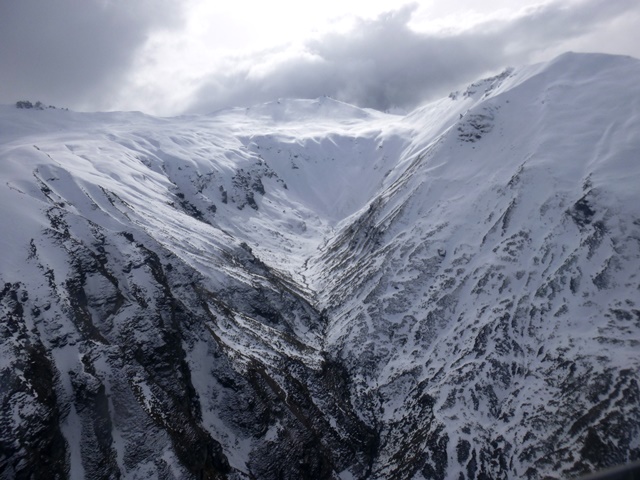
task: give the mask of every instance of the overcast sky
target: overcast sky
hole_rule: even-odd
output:
[[[0,0],[0,104],[26,99],[78,110],[137,110],[159,115],[205,112],[232,106],[246,106],[283,97],[315,98],[325,94],[364,107],[407,110],[483,76],[506,67],[547,60],[567,50],[614,53],[640,57],[640,0],[423,0],[403,4],[395,0],[325,0],[311,4],[287,0],[218,2],[211,0]]]

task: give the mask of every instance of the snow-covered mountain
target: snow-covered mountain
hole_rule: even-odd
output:
[[[134,113],[85,113],[0,107],[0,478],[459,479],[571,477],[640,458],[640,60],[595,54],[566,54],[548,63],[508,70],[401,117],[354,107],[331,99],[281,100],[252,108],[165,119]]]

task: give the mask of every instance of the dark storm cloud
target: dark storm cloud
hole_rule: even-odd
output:
[[[8,103],[25,98],[75,107],[86,103],[92,105],[106,104],[105,98],[122,86],[121,82],[130,67],[135,54],[153,29],[177,25],[180,18],[179,2],[171,0],[2,0],[0,4],[0,103]]]
[[[281,97],[313,98],[328,95],[356,105],[384,110],[394,107],[408,108],[431,96],[444,93],[452,87],[504,66],[529,62],[532,56],[589,33],[627,13],[638,13],[638,0],[587,0],[579,2],[560,1],[536,7],[513,19],[487,22],[462,32],[443,34],[427,34],[414,31],[408,25],[415,6],[409,6],[368,21],[362,20],[350,32],[328,34],[305,44],[302,50],[283,56],[281,52],[265,51],[241,60],[241,65],[230,72],[211,75],[196,94],[190,110],[203,112],[229,106],[245,106]]]

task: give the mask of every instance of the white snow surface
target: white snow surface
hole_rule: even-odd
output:
[[[524,448],[523,432],[471,407],[470,393],[456,388],[452,379],[471,375],[497,354],[490,349],[481,359],[471,348],[483,327],[492,328],[498,311],[515,316],[519,300],[551,285],[549,278],[572,256],[582,261],[579,294],[569,299],[565,292],[541,305],[546,321],[516,328],[522,351],[501,357],[529,372],[493,389],[502,409],[522,417],[528,402],[551,405],[556,392],[543,375],[546,361],[540,351],[561,351],[568,357],[599,356],[603,366],[640,367],[640,327],[630,323],[623,338],[606,313],[625,299],[638,300],[639,225],[624,219],[640,219],[640,62],[626,57],[566,54],[549,63],[513,69],[402,116],[354,107],[326,97],[313,100],[282,99],[256,107],[218,111],[208,115],[156,118],[139,113],[80,113],[51,109],[40,111],[0,106],[0,282],[30,282],[36,271],[28,263],[30,244],[61,279],[68,259],[39,240],[61,211],[74,226],[73,235],[81,235],[85,219],[115,236],[123,232],[138,238],[151,238],[194,269],[211,292],[224,287],[230,278],[255,286],[262,280],[229,261],[226,252],[248,246],[258,259],[290,280],[314,305],[329,312],[329,327],[321,334],[297,326],[295,334],[304,346],[294,348],[279,331],[238,315],[235,323],[219,322],[214,332],[233,350],[268,363],[276,351],[318,368],[326,351],[354,367],[354,397],[370,391],[381,392],[382,421],[390,424],[406,413],[411,393],[420,382],[427,382],[435,400],[435,418],[450,428],[448,477],[457,478],[455,443],[466,425],[478,422]],[[246,473],[252,439],[237,436],[215,413],[215,404],[203,399],[203,426],[221,443],[234,469]],[[599,219],[617,242],[587,253],[582,232],[567,212],[584,197],[597,206],[593,222]],[[195,345],[188,354],[195,388],[206,399],[208,373],[201,360],[208,355],[206,343]],[[63,433],[71,446],[72,476],[82,477],[77,418],[73,407],[65,419]],[[72,347],[53,349],[53,359],[68,384],[67,372],[81,364]],[[393,449],[377,458],[373,471],[383,479]],[[593,284],[608,267],[610,289],[598,289]],[[89,278],[88,289],[99,293],[109,287]],[[495,288],[488,293],[476,286],[483,275]],[[628,259],[626,264],[607,265],[616,252]],[[523,475],[527,466],[515,463],[513,475]],[[376,359],[375,367],[357,363],[368,356]],[[444,404],[457,397],[459,406],[452,410]],[[120,464],[125,441],[118,436]],[[8,357],[2,357],[0,367],[9,368]],[[346,469],[339,478],[356,478]],[[56,334],[72,327],[60,325]]]

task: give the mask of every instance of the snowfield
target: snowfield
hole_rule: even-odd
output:
[[[139,113],[85,113],[0,106],[0,478],[47,475],[51,478],[410,479],[567,478],[640,459],[640,61],[628,57],[567,53],[548,63],[508,70],[402,116],[362,109],[325,97],[314,100],[282,99],[250,108],[222,110],[208,115],[156,118]]]

